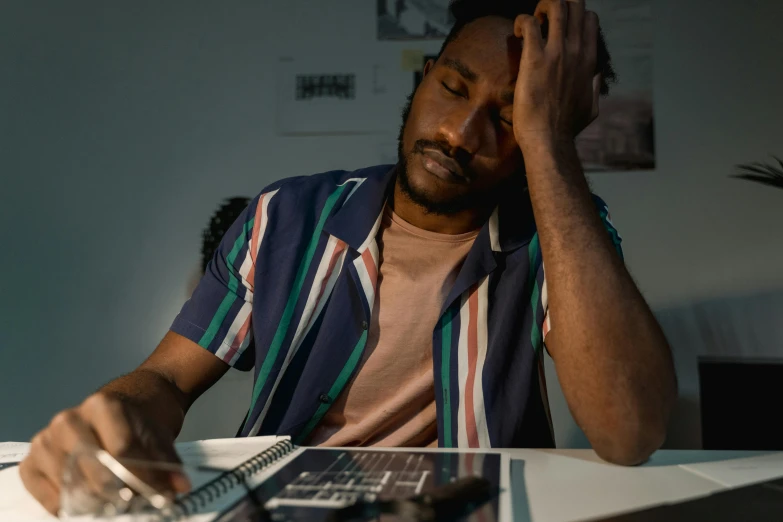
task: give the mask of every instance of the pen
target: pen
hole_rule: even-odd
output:
[[[10,462],[0,463],[0,470],[17,466],[20,464],[20,460],[15,462]]]

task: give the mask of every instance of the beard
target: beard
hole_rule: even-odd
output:
[[[427,213],[446,216],[457,214],[463,211],[479,207],[484,203],[488,195],[471,190],[459,195],[450,196],[434,193],[417,186],[411,179],[408,169],[409,161],[411,157],[422,152],[426,148],[435,148],[450,157],[448,144],[430,140],[417,139],[411,152],[406,154],[403,148],[403,137],[410,113],[414,94],[410,94],[402,112],[402,122],[398,137],[398,152],[397,179],[402,193]],[[460,158],[453,158],[458,161],[471,180],[476,178],[467,166],[465,161],[460,161]]]

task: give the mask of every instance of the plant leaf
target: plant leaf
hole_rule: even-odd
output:
[[[782,173],[783,171],[783,160],[782,160],[778,157],[773,155],[773,158],[777,161],[780,166],[781,170]]]
[[[755,164],[748,164],[744,165],[739,165],[738,168],[740,171],[749,172],[755,173],[763,175],[770,175],[769,169],[764,166],[759,165]]]
[[[735,178],[743,179],[783,189],[783,161],[774,155],[773,157],[780,166],[779,170],[776,165],[767,164],[760,162],[754,162],[747,164],[741,164],[736,166],[738,173],[731,176]]]
[[[783,189],[783,177],[779,178],[763,176],[764,175],[750,174],[738,174],[731,177],[752,181],[766,185],[775,187]]]

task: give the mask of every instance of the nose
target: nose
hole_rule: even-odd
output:
[[[451,111],[442,119],[439,131],[443,139],[449,143],[453,153],[459,150],[464,151],[472,156],[478,151],[481,144],[481,137],[483,126],[481,110],[470,107],[465,107],[464,109]]]

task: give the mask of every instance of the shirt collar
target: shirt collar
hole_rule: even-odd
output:
[[[355,189],[337,212],[330,216],[324,226],[325,231],[343,241],[353,249],[360,250],[366,245],[369,235],[373,232],[384,209],[385,204],[395,178],[395,165],[382,165],[358,170],[351,174],[351,178],[363,179],[360,186]],[[485,244],[490,251],[508,253],[530,242],[536,231],[532,208],[527,188],[520,188],[504,197],[480,232],[477,242]]]

